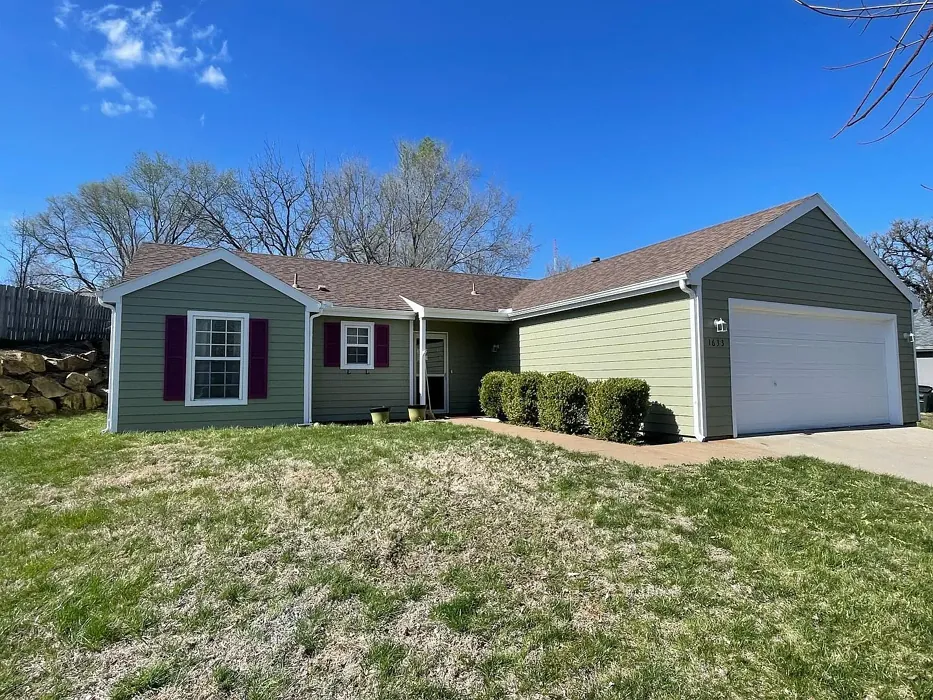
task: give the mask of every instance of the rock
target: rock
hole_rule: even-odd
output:
[[[27,382],[8,377],[0,376],[0,394],[12,395],[23,394],[28,390],[29,386]]]
[[[84,353],[80,353],[77,357],[83,362],[87,364],[85,368],[89,368],[96,364],[98,360],[98,354],[96,350],[90,350]]]
[[[56,412],[58,408],[56,404],[53,400],[41,396],[29,398],[29,402],[35,413],[48,414]]]
[[[42,394],[43,397],[51,399],[64,396],[68,394],[68,390],[55,380],[48,377],[41,376],[33,378],[32,383],[33,387]]]
[[[0,360],[0,365],[2,365],[3,370],[3,374],[8,375],[16,375],[16,376],[28,374],[30,370],[24,363],[16,359],[10,357],[6,357]]]
[[[21,415],[29,415],[32,411],[32,407],[27,399],[21,396],[11,396],[5,403],[7,408],[11,409]]]
[[[99,367],[90,370],[84,375],[87,379],[90,385],[97,385],[103,382],[107,377],[106,373]]]
[[[63,358],[44,357],[46,363],[58,371],[69,372],[87,368],[88,365],[81,361],[77,355],[69,355]]]
[[[96,394],[89,392],[85,392],[81,394],[84,409],[89,410],[93,410],[98,408],[103,404],[103,400]]]
[[[59,398],[60,408],[73,411],[79,411],[84,409],[84,404],[83,395],[79,393],[68,393]]]
[[[106,403],[109,397],[109,389],[105,387],[96,386],[98,387],[90,387],[88,392],[95,394],[100,398]]]
[[[90,380],[83,374],[75,372],[70,372],[66,377],[63,383],[65,387],[79,393],[85,392],[90,384]]]
[[[39,354],[28,352],[18,352],[18,357],[14,358],[22,362],[24,364],[33,372],[38,373],[42,373],[46,371],[46,365],[43,357]]]

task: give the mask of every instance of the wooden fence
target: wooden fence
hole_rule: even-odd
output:
[[[108,337],[110,326],[110,311],[97,303],[96,297],[0,285],[0,341],[51,342],[62,340],[102,340]]]

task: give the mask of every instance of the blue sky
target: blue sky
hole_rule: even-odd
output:
[[[719,2],[524,2],[419,3],[214,0],[129,4],[102,14],[103,1],[5,2],[0,12],[0,218],[39,208],[45,197],[124,169],[135,150],[160,150],[177,157],[210,159],[221,166],[242,166],[268,140],[316,151],[320,158],[363,155],[380,168],[391,163],[394,140],[436,136],[467,155],[520,200],[520,221],[532,224],[540,250],[528,274],[541,275],[556,237],[561,251],[580,263],[595,255],[604,257],[819,190],[859,233],[868,234],[897,217],[925,217],[933,213],[933,194],[920,187],[933,182],[930,110],[890,140],[867,146],[858,143],[877,135],[872,125],[831,139],[871,77],[865,70],[830,73],[822,67],[852,61],[878,50],[885,35],[862,36],[840,22],[816,16],[788,0],[723,0]]]

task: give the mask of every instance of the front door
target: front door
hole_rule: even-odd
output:
[[[448,378],[447,333],[429,333],[427,335],[427,374],[428,402],[420,401],[427,404],[433,412],[442,414],[448,412]],[[420,385],[420,362],[416,362],[416,387]],[[416,348],[420,354],[420,339],[416,339]]]

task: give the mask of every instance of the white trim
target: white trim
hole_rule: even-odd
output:
[[[424,307],[409,299],[403,296],[399,295],[402,300],[408,305],[417,316],[423,316],[425,311]]]
[[[420,349],[418,353],[419,362],[418,383],[418,403],[428,405],[427,386],[427,355],[425,345],[419,343]],[[423,315],[419,315],[419,337],[426,337],[427,333],[427,322]]]
[[[341,321],[341,347],[340,370],[370,370],[374,369],[374,351],[375,347],[374,330],[374,322],[358,321]],[[349,363],[346,361],[347,341],[346,343],[347,331],[350,328],[364,328],[368,329],[368,344],[367,363]],[[362,347],[358,345],[353,345],[356,347]]]
[[[694,437],[701,442],[706,440],[705,421],[705,402],[703,356],[702,357],[703,332],[701,311],[697,292],[688,286],[685,281],[681,281],[680,288],[689,296],[689,322],[690,328],[692,381]]]
[[[409,404],[413,405],[417,403],[416,397],[415,378],[416,374],[415,369],[415,343],[414,320],[410,318],[409,323]]]
[[[322,308],[321,313],[326,316],[334,316],[350,318],[365,318],[409,320],[415,318],[415,314],[411,312],[391,310],[375,309],[370,309],[362,307],[350,307],[336,306],[325,304]]]
[[[500,310],[507,314],[510,320],[516,320],[565,311],[651,293],[679,287],[680,281],[686,279],[687,275],[683,273],[655,279],[623,287],[603,291],[515,311],[511,309]]]
[[[689,271],[689,276],[692,281],[698,282],[704,277],[737,257],[814,209],[820,209],[843,233],[912,304],[914,310],[920,308],[920,300],[872,250],[818,193],[809,197],[783,215],[715,255]]]
[[[186,379],[185,401],[184,406],[219,406],[246,405],[248,401],[249,329],[249,314],[228,312],[188,310],[187,315]],[[241,342],[239,358],[209,358],[219,360],[236,359],[240,360],[240,373],[239,398],[233,399],[226,398],[222,399],[215,398],[199,399],[194,398],[195,376],[194,366],[195,360],[196,333],[196,323],[197,319],[218,319],[241,320]]]
[[[426,331],[426,337],[428,340],[433,339],[442,339],[444,343],[444,371],[443,375],[425,373],[426,378],[443,376],[444,382],[444,405],[443,410],[431,405],[432,413],[449,414],[450,410],[449,403],[450,372],[449,365],[449,336],[448,332],[433,331]],[[426,343],[424,355],[425,361],[425,370],[427,366],[427,362]],[[428,404],[426,396],[422,403]],[[419,345],[421,336],[418,337]]]
[[[303,421],[305,425],[310,424],[312,420],[312,397],[313,375],[312,361],[313,335],[313,320],[318,317],[320,313],[313,313],[306,310],[305,317],[305,346],[303,356],[304,369],[303,376],[305,392],[303,404]]]
[[[99,297],[104,301],[113,302],[125,295],[221,260],[240,270],[279,292],[316,311],[320,309],[321,303],[229,251],[222,249],[214,249],[180,262],[157,270],[132,280],[114,286],[99,293]]]
[[[108,303],[98,297],[98,303],[111,311],[110,345],[108,377],[107,415],[106,432],[114,433],[118,431],[118,399],[119,393],[121,337],[122,331],[122,301],[119,297],[115,302]]]
[[[916,391],[914,392],[916,396],[918,421],[920,420],[922,414],[919,396],[919,391],[920,377],[918,357],[917,355],[918,349],[916,345],[915,324],[915,314],[911,313],[910,317],[911,325],[911,337],[915,340],[911,344],[912,348],[914,371],[914,383],[917,387]]]
[[[904,425],[902,388],[899,353],[898,319],[896,314],[856,311],[832,308],[728,298],[730,330],[733,319],[733,311],[740,310],[787,315],[813,316],[859,320],[888,325],[889,329],[885,339],[885,351],[888,392],[888,411],[891,425]],[[733,437],[738,437],[735,403],[735,385],[733,373],[734,363],[730,346],[730,397],[733,421]]]
[[[424,312],[427,318],[439,320],[454,320],[484,322],[501,323],[506,323],[510,321],[508,313],[501,311],[486,311],[464,310],[440,308],[433,308],[425,307]]]

